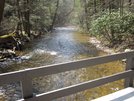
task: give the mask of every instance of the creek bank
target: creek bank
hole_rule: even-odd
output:
[[[22,95],[21,94],[21,88],[19,83],[13,83],[11,84],[0,86],[0,100],[3,99],[5,100],[3,101],[15,101],[21,99]],[[11,99],[13,100],[10,100]]]
[[[95,37],[91,37],[89,40],[89,42],[93,44],[95,46],[97,46],[95,47],[109,54],[111,54],[123,52],[132,51],[133,49],[133,47],[126,47],[126,45],[124,42],[125,45],[116,45],[111,48],[112,47],[107,47],[110,45],[103,44],[103,40],[100,40]],[[129,45],[128,44],[128,46],[129,46]]]
[[[18,60],[19,56],[16,52],[16,50],[18,51],[22,51],[24,48],[25,44],[29,44],[28,43],[33,41],[37,38],[43,37],[41,36],[45,34],[40,32],[41,33],[38,33],[32,32],[31,36],[30,38],[24,34],[23,36],[19,37],[13,34],[9,35],[6,35],[0,36],[0,62],[8,61],[14,59],[12,60],[16,60],[16,57]]]
[[[93,44],[95,46],[97,46],[95,47],[109,54],[114,54],[115,52],[115,51],[108,47],[103,44],[102,43],[101,41],[94,37],[93,37],[89,39],[89,42]]]
[[[4,43],[0,44],[0,63],[1,61],[0,66],[1,66],[0,70],[1,72],[1,68],[6,68],[4,67],[8,65],[12,62],[23,62],[27,60],[28,59],[26,59],[22,57],[17,54],[15,49],[16,47],[15,48],[14,43],[6,42],[3,44]],[[20,92],[22,92],[21,88],[20,83],[13,83],[5,85],[0,85],[0,101],[2,100],[3,101],[3,100],[6,101],[14,101],[18,100],[22,98],[22,93]],[[22,42],[24,47],[26,43],[27,44],[29,44],[27,43],[32,42],[38,38],[40,38],[45,34],[38,33],[30,36],[32,37],[30,38],[29,38],[25,36],[21,42],[21,44]],[[36,95],[35,92],[34,95]],[[21,51],[20,49],[19,51]]]
[[[112,49],[108,47],[99,40],[97,38],[93,37],[89,39],[89,42],[93,44],[96,48],[101,50],[109,54],[113,54],[117,53]],[[123,52],[133,51],[132,50],[134,49],[124,49]],[[126,59],[124,59],[120,60],[124,63],[126,63]],[[120,52],[122,51],[118,51],[119,54],[119,52]]]
[[[9,49],[4,49],[2,50],[1,48],[0,53],[0,62],[2,62],[6,59],[10,59],[9,58],[11,59],[18,56],[17,55],[14,51],[13,51]]]

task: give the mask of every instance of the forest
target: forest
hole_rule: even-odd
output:
[[[82,33],[86,33],[90,35],[88,36],[93,36],[103,41],[104,44],[112,48],[119,48],[116,50],[120,51],[124,49],[130,48],[133,49],[134,47],[133,40],[134,42],[134,0],[0,0],[0,57],[0,61],[4,61],[6,57],[7,58],[12,58],[16,56],[15,52],[13,51],[19,50],[19,51],[23,50],[24,46],[28,42],[34,41],[35,38],[40,37],[41,37],[41,35],[49,32],[58,26],[62,26],[73,25],[79,27],[79,32]]]

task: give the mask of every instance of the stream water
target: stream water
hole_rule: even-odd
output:
[[[41,66],[55,64],[61,63],[78,60],[88,58],[104,55],[108,55],[106,53],[101,51],[97,49],[90,43],[89,42],[89,36],[85,34],[81,34],[76,31],[76,27],[72,26],[67,26],[69,27],[58,27],[50,33],[43,36],[43,38],[35,40],[35,41],[27,45],[27,46],[24,51],[20,53],[18,52],[22,56],[20,60],[14,61],[7,64],[8,63],[3,63],[4,65],[1,64],[0,72],[2,73],[14,71],[27,68],[35,68]],[[32,79],[34,95],[40,94],[46,92],[68,86],[80,83],[109,75],[124,71],[125,66],[119,61],[115,61],[117,62],[113,62],[95,66],[91,67],[83,68],[82,69],[69,71],[57,74],[50,75],[42,77]],[[121,80],[110,83],[88,90],[87,90],[74,94],[54,100],[52,101],[89,101],[96,98],[116,91],[123,88],[123,80]],[[0,88],[0,101],[13,101],[21,98],[21,91],[20,84],[18,83],[12,84],[14,83],[6,85],[1,85]]]

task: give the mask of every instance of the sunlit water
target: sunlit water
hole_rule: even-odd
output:
[[[22,55],[21,59],[19,61],[11,62],[7,65],[4,65],[0,67],[1,73],[7,72],[14,71],[27,68],[35,68],[41,66],[54,64],[68,62],[82,59],[94,57],[103,55],[107,54],[97,49],[93,45],[89,43],[89,36],[85,34],[81,34],[76,31],[76,27],[70,26],[68,27],[61,27],[57,28],[50,33],[43,36],[43,38],[35,40],[35,41],[28,45],[24,51],[18,54]],[[124,67],[125,67],[121,62],[117,61],[115,62],[109,63],[91,67],[83,68],[82,69],[69,71],[57,74],[50,75],[38,78],[35,78],[32,80],[33,86],[34,95],[39,94],[53,90],[61,88],[91,80],[120,72],[124,71]],[[123,88],[123,80],[122,80],[106,84],[102,86],[98,87],[75,94],[54,100],[52,101],[89,101],[96,98],[116,91]],[[20,84],[19,83],[15,84],[10,84],[10,87],[9,85],[1,86],[2,89],[6,89],[4,91],[0,91],[0,94],[4,95],[0,95],[1,99],[1,101],[7,101],[11,100],[11,101],[22,98],[21,97],[21,93]],[[6,91],[11,91],[7,93]]]

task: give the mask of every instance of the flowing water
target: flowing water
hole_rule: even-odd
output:
[[[89,42],[89,36],[85,34],[81,34],[76,31],[76,27],[72,26],[67,26],[69,27],[58,27],[50,33],[43,36],[43,38],[35,40],[35,41],[27,45],[27,46],[23,52],[19,53],[22,56],[20,60],[14,61],[7,64],[9,65],[1,65],[0,72],[3,73],[28,68],[35,68],[41,66],[55,64],[73,61],[82,59],[95,57],[98,56],[107,55],[107,54],[97,49],[90,43]],[[91,67],[83,68],[78,70],[74,70],[56,74],[46,76],[37,78],[32,79],[34,95],[39,94],[53,90],[61,88],[91,80],[120,72],[124,71],[125,66],[119,61],[115,61],[117,62],[113,62],[95,66]],[[54,100],[52,101],[89,101],[92,99],[111,93],[123,88],[123,80],[119,80],[121,81],[116,81],[112,83],[110,83],[88,90],[87,90],[74,94]],[[13,101],[21,98],[21,91],[19,82],[14,84],[12,84],[0,86],[0,96],[1,100],[0,101]]]

